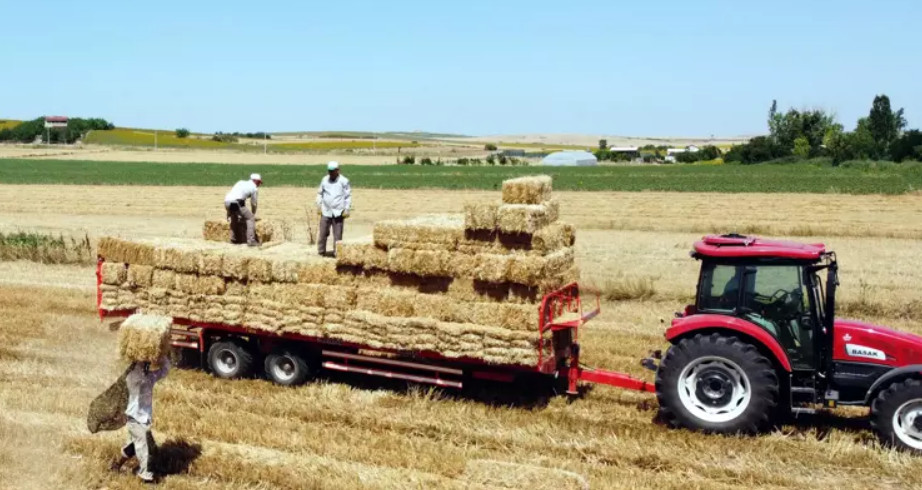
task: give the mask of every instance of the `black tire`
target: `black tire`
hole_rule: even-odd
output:
[[[870,421],[871,426],[881,442],[885,446],[922,454],[922,381],[915,379],[907,379],[902,381],[893,383],[879,393],[872,402]]]
[[[278,350],[267,356],[264,362],[264,369],[267,377],[274,382],[280,385],[287,386],[296,386],[302,384],[314,375],[314,371],[304,356],[298,353],[288,350]]]
[[[779,383],[776,371],[771,362],[752,345],[729,334],[700,334],[681,340],[667,351],[657,372],[655,385],[662,418],[673,426],[714,433],[732,434],[737,433],[756,433],[770,425],[779,400]]]
[[[208,365],[212,373],[219,378],[230,379],[244,378],[252,375],[254,371],[254,356],[250,350],[241,342],[226,340],[214,343],[210,348],[208,354]]]

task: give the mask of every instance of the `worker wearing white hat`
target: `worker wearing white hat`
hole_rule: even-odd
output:
[[[230,239],[231,243],[239,244],[246,243],[250,246],[259,246],[255,233],[255,215],[257,211],[258,197],[258,189],[262,182],[261,176],[255,173],[250,175],[250,180],[244,180],[238,181],[226,195],[224,203],[230,225]],[[250,199],[252,211],[246,208],[246,199]]]
[[[327,165],[328,175],[322,178],[317,194],[316,202],[321,219],[318,236],[318,253],[326,256],[326,247],[331,227],[332,228],[334,241],[333,248],[335,252],[336,243],[342,240],[344,220],[349,217],[351,206],[351,191],[349,180],[340,174],[339,163],[331,160]]]

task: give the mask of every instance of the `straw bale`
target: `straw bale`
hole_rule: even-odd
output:
[[[185,273],[194,273],[198,272],[201,259],[202,251],[194,248],[190,248],[186,245],[172,244],[168,246],[155,248],[154,256],[155,264],[158,268],[167,269]]]
[[[242,254],[227,254],[223,256],[222,265],[222,275],[229,278],[243,280],[248,278],[247,271],[248,265],[250,258]]]
[[[575,228],[571,224],[560,222],[556,222],[542,228],[535,232],[531,239],[531,248],[541,252],[549,252],[558,250],[562,248],[571,247],[575,245]]]
[[[358,287],[367,287],[371,286],[386,287],[390,285],[389,273],[387,271],[378,269],[366,269],[356,266],[336,266],[337,280],[333,283],[336,285]]]
[[[387,265],[388,254],[386,249],[376,246],[370,237],[366,239],[345,241],[341,241],[336,244],[336,262],[338,266],[355,266],[367,269],[385,269]]]
[[[139,265],[135,264],[131,264],[128,268],[127,275],[127,281],[130,286],[137,287],[149,287],[152,285],[153,271],[154,270],[152,266]]]
[[[512,257],[508,255],[494,254],[479,254],[475,256],[475,262],[471,273],[475,279],[482,281],[497,283],[506,282],[508,277],[512,261]]]
[[[339,280],[335,260],[330,258],[321,260],[298,264],[297,270],[298,282],[302,283],[323,284],[334,284]]]
[[[490,203],[470,202],[464,204],[464,228],[467,230],[495,230],[497,226],[497,218],[499,203]]]
[[[125,283],[127,280],[127,269],[124,263],[117,262],[104,262],[101,267],[102,284],[113,285],[119,285]]]
[[[555,200],[540,204],[506,204],[499,206],[497,214],[497,230],[506,233],[524,233],[533,234],[543,227],[548,225],[558,219],[559,207]]]
[[[405,289],[428,294],[440,294],[447,293],[454,279],[450,277],[425,277],[413,274],[409,274],[390,272],[385,275],[387,281],[386,286],[401,289]]]
[[[250,281],[263,281],[265,282],[272,281],[273,277],[272,270],[272,263],[269,259],[261,257],[249,257],[247,264],[247,279]]]
[[[225,282],[223,278],[216,276],[200,276],[193,274],[177,274],[176,279],[176,285],[179,290],[186,293],[204,295],[219,295],[225,293]]]
[[[364,310],[387,316],[396,317],[406,317],[413,316],[414,310],[414,302],[416,294],[408,291],[402,291],[386,288],[362,288],[357,291],[356,308],[360,310]]]
[[[387,268],[391,271],[422,276],[448,276],[452,270],[452,260],[453,256],[450,252],[441,250],[417,250],[397,248],[390,248],[388,252]]]
[[[506,180],[502,182],[502,201],[506,204],[539,204],[550,199],[552,191],[552,178],[547,175],[537,175],[535,176],[528,176]]]
[[[101,237],[97,245],[97,254],[109,262],[118,262],[131,264],[148,265],[154,265],[154,247],[146,243],[138,243],[113,237]]]
[[[272,281],[294,283],[298,281],[298,262],[293,260],[279,260],[271,262]]]
[[[204,275],[221,275],[223,272],[223,255],[214,251],[206,251],[201,254],[198,270],[198,273]]]
[[[169,353],[170,329],[172,322],[172,318],[154,315],[135,314],[128,317],[121,325],[118,335],[118,348],[120,357],[124,360],[130,362],[157,362]]]
[[[176,287],[176,273],[170,270],[154,269],[152,275],[152,287],[168,290]]]
[[[387,220],[376,222],[373,229],[373,240],[376,245],[389,250],[393,248],[454,250],[459,239],[463,238],[464,228],[464,216],[459,214],[431,214],[419,216],[408,220]]]
[[[230,227],[227,219],[221,220],[205,220],[203,227],[203,238],[208,241],[229,242],[230,238]],[[278,227],[272,220],[260,220],[255,223],[255,232],[258,240],[262,243],[269,243],[280,234],[276,232]]]
[[[119,378],[107,389],[93,400],[89,407],[87,419],[87,426],[90,433],[95,433],[101,430],[109,431],[119,429],[127,423],[127,417],[124,412],[126,411],[129,399],[129,392],[127,387],[126,378],[133,366],[129,366]]]

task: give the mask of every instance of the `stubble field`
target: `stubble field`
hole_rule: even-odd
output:
[[[838,411],[826,417],[805,419],[761,437],[719,437],[672,430],[655,423],[655,397],[598,386],[576,400],[538,398],[499,387],[484,387],[466,395],[332,376],[296,389],[284,389],[260,380],[220,381],[202,372],[177,370],[156,389],[154,431],[169,464],[166,488],[706,488],[911,488],[922,485],[922,459],[880,449],[862,419],[863,410]],[[866,195],[560,192],[562,218],[578,226],[577,248],[584,282],[607,294],[602,316],[587,325],[582,345],[586,364],[622,370],[653,380],[637,363],[651,349],[663,347],[662,333],[672,314],[692,298],[698,265],[687,255],[693,241],[703,233],[737,231],[825,242],[838,253],[841,266],[843,314],[922,334],[922,268],[922,197]],[[130,474],[106,470],[124,434],[87,435],[83,420],[88,402],[117,376],[113,333],[94,316],[92,268],[0,262],[0,488],[133,488],[138,485]],[[1,185],[0,231],[29,230],[79,235],[197,236],[203,219],[222,216],[223,187],[19,186]],[[346,226],[347,238],[369,234],[374,221],[429,212],[457,212],[465,199],[498,198],[498,193],[485,191],[355,190],[355,215]],[[289,222],[296,240],[307,242],[311,189],[264,187],[260,215]]]

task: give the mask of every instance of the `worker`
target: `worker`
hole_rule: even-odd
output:
[[[125,412],[127,417],[128,443],[122,448],[120,457],[112,466],[113,470],[118,471],[132,457],[137,457],[139,464],[136,474],[143,481],[151,484],[154,480],[154,475],[151,468],[149,440],[153,441],[150,435],[152,420],[153,387],[155,383],[167,375],[170,368],[170,360],[165,356],[156,363],[142,362],[134,362],[125,379],[129,395],[127,408]]]
[[[351,191],[349,180],[340,174],[339,163],[331,160],[327,165],[328,175],[323,178],[318,189],[316,200],[318,212],[321,216],[318,237],[318,254],[326,255],[326,243],[332,227],[334,241],[333,248],[335,252],[336,243],[342,240],[344,220],[349,217],[351,206]]]
[[[226,195],[224,203],[230,227],[230,242],[236,244],[245,243],[249,246],[259,246],[255,231],[255,226],[258,196],[258,189],[261,185],[262,181],[260,174],[255,173],[250,175],[250,180],[244,180],[238,181]],[[250,199],[252,211],[246,208],[246,199]]]

